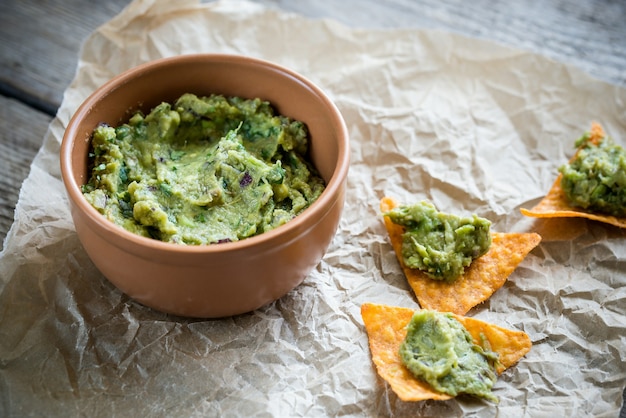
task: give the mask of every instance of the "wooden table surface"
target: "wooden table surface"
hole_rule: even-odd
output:
[[[626,0],[529,0],[512,2],[508,0],[346,0],[253,0],[258,3],[315,18],[327,17],[335,19],[349,26],[371,28],[437,28],[533,51],[578,67],[595,77],[610,83],[626,86]],[[21,184],[28,174],[30,164],[40,146],[47,128],[61,103],[64,91],[74,76],[81,44],[95,28],[123,10],[129,0],[92,1],[88,0],[1,0],[0,5],[0,152],[2,160],[0,167],[0,243],[10,227]]]

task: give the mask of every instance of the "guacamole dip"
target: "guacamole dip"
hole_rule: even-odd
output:
[[[405,267],[422,270],[432,279],[450,281],[454,280],[464,272],[464,268],[470,265],[472,261],[487,252],[491,244],[490,226],[492,222],[477,216],[465,217],[439,212],[432,203],[425,201],[412,205],[401,205],[382,215],[389,217],[393,223],[403,226],[406,230],[402,236],[402,256]]]
[[[184,94],[172,104],[162,103],[145,116],[141,113],[134,114],[127,123],[117,127],[102,125],[96,128],[92,135],[91,175],[82,192],[91,205],[111,221],[136,234],[172,243],[196,245],[236,241],[266,232],[287,222],[299,214],[320,196],[326,184],[305,157],[308,149],[308,133],[305,124],[277,114],[268,102],[216,95],[206,97]]]
[[[418,310],[414,315],[407,326],[407,335],[400,347],[399,352],[402,362],[415,377],[428,383],[437,391],[454,396],[463,393],[479,397],[498,402],[491,389],[496,380],[495,368],[498,361],[498,354],[490,351],[489,347],[482,347],[473,343],[472,337],[462,324],[450,314],[427,310]]]
[[[589,140],[591,136],[587,133],[575,142],[579,149],[575,157],[567,164],[558,169],[562,174],[561,187],[570,205],[591,211],[621,217],[626,216],[626,151],[606,136],[597,143]]]

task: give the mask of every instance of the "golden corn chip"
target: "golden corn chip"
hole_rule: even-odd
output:
[[[557,218],[572,217],[585,218],[596,221],[607,223],[622,228],[626,228],[626,218],[602,214],[594,214],[569,205],[568,201],[563,192],[561,186],[562,175],[559,174],[546,196],[534,207],[531,209],[520,208],[520,212],[526,216],[540,218]],[[600,124],[593,123],[590,133],[589,141],[597,144],[606,136]]]
[[[383,218],[393,247],[409,284],[413,290],[420,305],[423,308],[463,315],[473,307],[485,301],[497,290],[502,287],[506,280],[531,250],[537,246],[541,240],[541,235],[534,233],[501,233],[491,232],[492,243],[488,252],[475,260],[466,268],[464,274],[452,282],[434,280],[418,269],[411,269],[404,266],[401,253],[403,227],[392,222],[387,216]],[[380,208],[383,213],[392,209],[397,206],[397,202],[388,196],[381,200]]]
[[[567,200],[561,188],[561,174],[559,174],[556,180],[546,196],[534,207],[529,210],[524,208],[520,208],[520,212],[526,216],[540,218],[560,218],[573,217],[584,218],[609,224],[626,229],[626,218],[622,217],[619,218],[614,216],[601,214],[596,214],[577,209],[569,205]]]
[[[361,306],[361,313],[368,337],[370,350],[373,362],[380,377],[387,382],[402,401],[418,401],[430,399],[439,400],[444,400],[452,398],[451,396],[434,390],[430,385],[414,377],[403,364],[398,352],[407,332],[406,327],[414,313],[413,309],[366,303]],[[532,344],[527,334],[521,331],[507,329],[472,318],[454,315],[457,320],[461,322],[473,338],[476,344],[481,345],[481,336],[488,341],[491,350],[499,354],[499,365],[495,372],[499,374],[519,361],[530,349]]]

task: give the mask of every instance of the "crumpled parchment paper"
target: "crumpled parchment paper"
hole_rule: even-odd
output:
[[[111,21],[99,28],[84,44],[76,73],[21,191],[14,224],[6,240],[0,263],[0,416],[16,416],[252,416],[618,416],[626,375],[626,231],[584,220],[544,221],[521,217],[519,208],[534,205],[551,185],[559,166],[573,154],[573,141],[597,119],[619,144],[626,143],[626,91],[595,80],[576,70],[537,55],[436,31],[351,29],[329,20],[311,20],[241,1],[214,2],[137,0]],[[94,268],[76,238],[60,176],[59,149],[64,129],[76,108],[95,88],[125,69],[156,58],[200,51],[243,54],[271,60],[300,72],[323,88],[341,109],[351,134],[352,160],[345,214],[327,255],[303,284],[280,300],[252,313],[220,320],[194,320],[168,316],[139,305],[120,293]],[[429,198],[443,211],[476,213],[492,220],[494,231],[537,231],[544,237],[542,242],[488,301],[467,314],[528,333],[534,344],[529,354],[499,378],[495,388],[500,404],[461,398],[443,402],[402,403],[374,371],[359,310],[363,301],[418,308],[387,239],[378,208],[378,200],[386,194],[405,202]]]

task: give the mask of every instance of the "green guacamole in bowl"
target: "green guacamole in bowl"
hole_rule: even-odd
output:
[[[115,127],[100,125],[93,131],[89,182],[83,186],[83,194],[90,204],[112,222],[136,234],[167,242],[191,245],[201,245],[236,241],[263,233],[286,223],[311,205],[324,190],[326,184],[306,157],[308,150],[308,132],[305,124],[276,113],[270,103],[262,100],[216,95],[201,97],[185,93],[172,104],[164,102],[152,109],[149,114],[135,113],[126,124]]]

